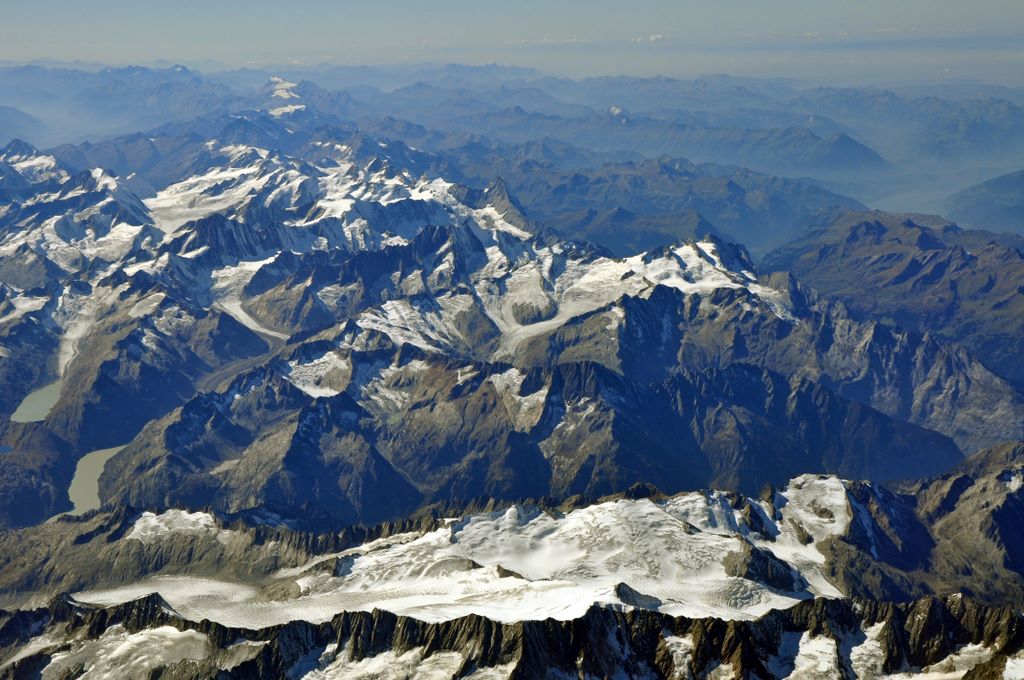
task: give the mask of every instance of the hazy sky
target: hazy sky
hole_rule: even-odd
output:
[[[1024,81],[1024,0],[561,0],[419,0],[335,1],[319,0],[0,0],[0,60],[75,59],[117,64],[168,61],[210,67],[216,63],[231,66],[301,63],[492,62],[536,67],[546,71],[577,76],[615,73],[685,75],[708,73],[793,76],[822,79],[979,78],[1003,82]]]

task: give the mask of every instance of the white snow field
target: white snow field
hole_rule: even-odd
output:
[[[279,571],[271,581],[296,583],[301,594],[284,600],[263,598],[259,587],[188,576],[162,576],[114,589],[77,593],[75,597],[85,602],[108,605],[127,601],[150,592],[158,592],[182,615],[195,619],[207,618],[231,626],[262,627],[294,620],[325,621],[341,611],[379,608],[427,621],[442,621],[474,613],[505,622],[549,618],[565,620],[581,617],[591,605],[646,606],[671,615],[749,619],[817,595],[838,596],[838,592],[819,572],[824,559],[814,544],[844,530],[851,517],[843,482],[832,477],[807,475],[794,479],[780,495],[780,516],[766,520],[778,534],[774,542],[752,531],[722,492],[691,492],[660,501],[620,499],[556,514],[516,505],[505,510],[455,519],[433,531],[390,536],[335,554],[320,556],[305,566]],[[726,575],[723,558],[739,550],[744,539],[773,552],[807,579],[808,588],[784,593],[753,580]],[[217,528],[209,515],[172,510],[160,514],[144,513],[124,539],[153,542],[170,533],[188,534],[198,540],[229,540],[229,532]],[[811,535],[816,543],[801,544],[798,535]],[[617,585],[624,584],[646,598],[638,598]]]

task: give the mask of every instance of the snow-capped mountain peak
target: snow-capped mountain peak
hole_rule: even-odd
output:
[[[8,164],[16,170],[24,179],[33,184],[50,181],[62,182],[69,178],[69,171],[54,156],[41,152],[31,145],[20,140],[14,140],[0,151],[0,162]]]

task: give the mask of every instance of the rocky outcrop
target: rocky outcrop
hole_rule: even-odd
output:
[[[726,574],[763,583],[780,590],[789,592],[801,590],[806,586],[806,582],[790,566],[776,557],[770,551],[744,543],[740,552],[732,553],[726,556],[723,562]]]

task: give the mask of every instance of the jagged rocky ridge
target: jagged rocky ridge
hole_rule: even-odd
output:
[[[47,609],[0,615],[0,648],[22,650],[0,670],[0,677],[18,678],[41,672],[48,677],[68,677],[86,668],[96,677],[146,678],[157,672],[162,677],[188,678],[345,677],[518,678],[584,677],[687,678],[723,677],[772,679],[805,675],[812,677],[876,678],[892,672],[905,672],[901,677],[935,677],[930,673],[964,670],[960,677],[976,679],[1019,677],[1024,645],[1024,622],[1013,610],[985,608],[963,598],[927,599],[898,606],[865,601],[812,600],[754,621],[731,622],[666,616],[642,610],[628,611],[594,607],[574,621],[532,621],[501,624],[476,616],[430,624],[380,611],[343,613],[320,625],[297,622],[253,631],[184,620],[155,595],[104,610],[86,606],[70,598],[56,598]]]

